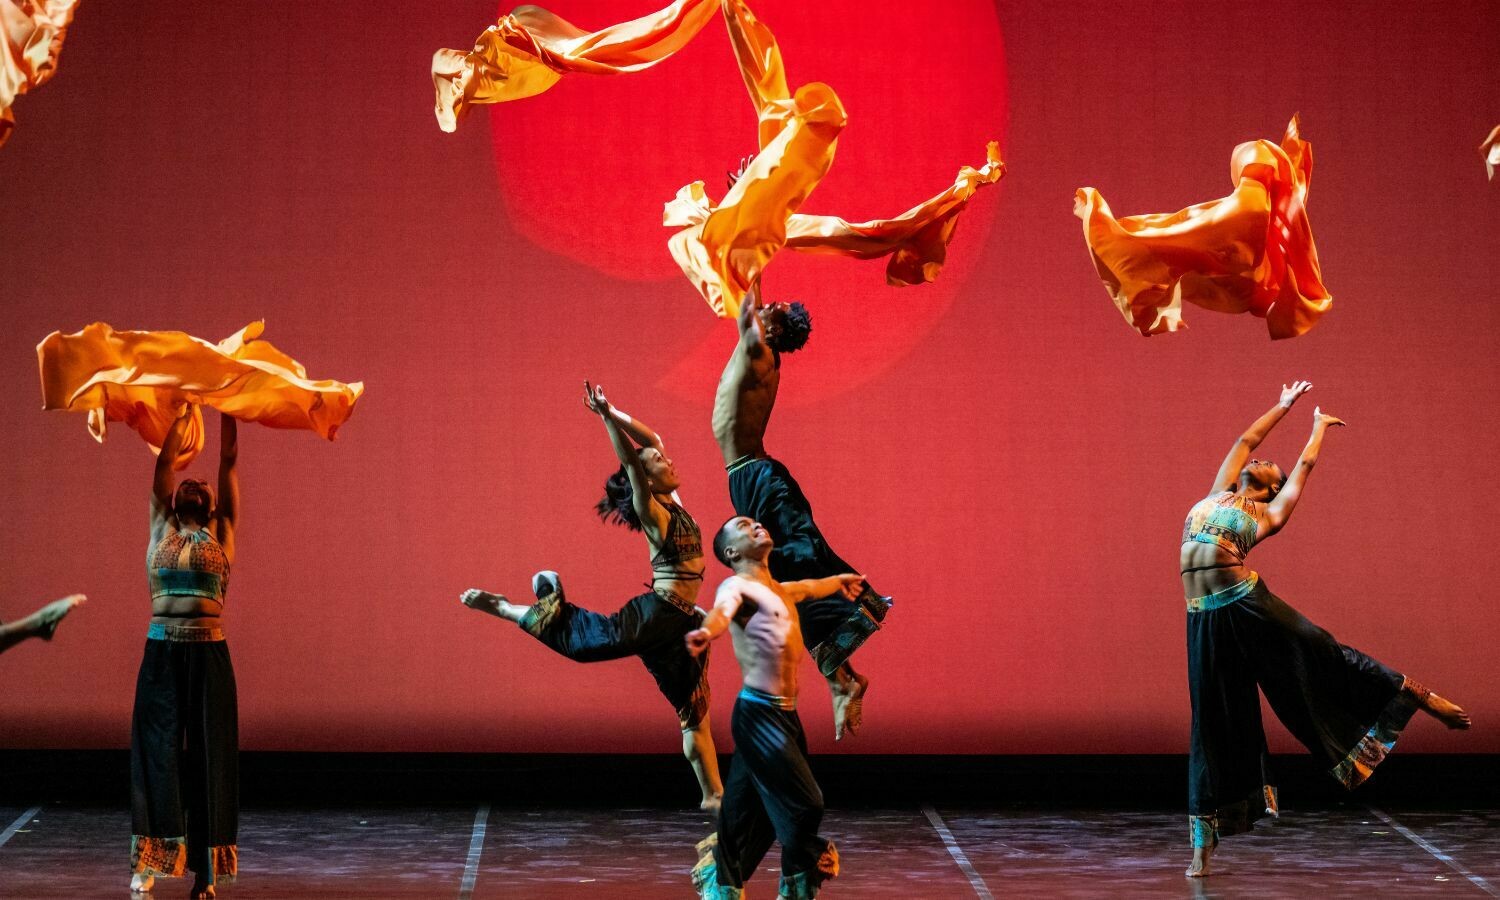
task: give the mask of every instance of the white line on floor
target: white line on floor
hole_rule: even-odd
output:
[[[1409,829],[1381,810],[1372,806],[1366,806],[1368,810],[1386,824],[1467,879],[1477,887],[1491,896],[1500,897],[1500,890],[1478,875],[1472,872],[1452,857]]]
[[[478,868],[484,843],[490,806],[486,804],[480,806],[476,812],[468,854],[458,900],[470,900],[477,880]]]
[[[0,846],[4,846],[14,834],[18,832],[22,827],[41,811],[42,806],[35,806],[25,812],[12,823],[2,832],[0,832]]]
[[[923,805],[922,810],[942,840],[946,848],[981,900],[994,900],[993,896],[986,884],[974,868],[939,814],[932,805]]]

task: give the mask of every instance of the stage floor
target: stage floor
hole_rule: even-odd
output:
[[[845,873],[825,888],[822,897],[970,898],[975,897],[1343,897],[1379,895],[1500,896],[1500,810],[1432,811],[1348,806],[1286,810],[1280,820],[1225,842],[1216,858],[1218,875],[1194,882],[1181,875],[1188,857],[1185,816],[1179,811],[893,809],[828,812],[822,832],[838,844]],[[540,809],[448,805],[327,808],[250,807],[242,812],[239,881],[220,890],[222,898],[652,898],[692,896],[687,874],[694,861],[693,845],[711,829],[707,817],[692,811]],[[60,804],[28,808],[0,806],[0,898],[127,896],[129,813],[124,809]],[[775,896],[776,848],[751,884],[751,897]],[[161,880],[153,895],[164,898],[186,895],[185,880]]]

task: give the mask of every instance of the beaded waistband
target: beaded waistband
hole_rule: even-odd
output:
[[[738,696],[742,700],[772,706],[779,709],[790,711],[795,711],[797,707],[796,698],[775,695],[744,685]]]
[[[1257,573],[1252,572],[1247,578],[1227,588],[1204,596],[1186,599],[1187,612],[1202,612],[1217,609],[1235,602],[1249,595],[1258,584],[1259,578]]]
[[[148,640],[154,640],[174,642],[220,642],[225,640],[224,630],[217,626],[209,627],[182,625],[169,625],[162,623],[149,623],[147,636]]]

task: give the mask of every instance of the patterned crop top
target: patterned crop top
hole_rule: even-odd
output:
[[[231,568],[223,549],[206,528],[188,533],[171,531],[149,551],[147,561],[148,577],[152,599],[168,596],[192,596],[224,602]]]
[[[1256,542],[1261,504],[1241,497],[1231,491],[1223,491],[1202,499],[1192,508],[1184,525],[1182,541],[1217,545],[1232,554],[1241,562]]]
[[[671,517],[661,545],[652,557],[653,581],[691,581],[704,579],[702,573],[686,569],[683,564],[703,557],[702,539],[699,527],[691,515],[680,505],[674,503],[666,505]]]

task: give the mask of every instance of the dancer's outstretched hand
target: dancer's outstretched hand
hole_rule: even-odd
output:
[[[687,650],[691,656],[696,657],[706,651],[711,641],[711,636],[707,628],[700,628],[687,632],[684,638]]]
[[[737,170],[733,171],[726,171],[727,188],[732,189],[745,174],[754,157],[752,156],[743,157]]]
[[[607,415],[610,409],[610,405],[606,397],[602,386],[592,385],[586,379],[585,386],[584,404],[591,411],[602,416]]]
[[[1322,424],[1326,426],[1344,426],[1347,424],[1342,420],[1333,416],[1321,413],[1320,408],[1315,407],[1314,418],[1315,416],[1315,424]]]
[[[1283,407],[1290,408],[1299,397],[1311,389],[1312,385],[1309,381],[1294,381],[1290,387],[1283,385],[1279,402]]]
[[[857,600],[863,590],[864,582],[864,575],[847,573],[837,576],[841,583],[839,593],[846,599],[852,601]]]

